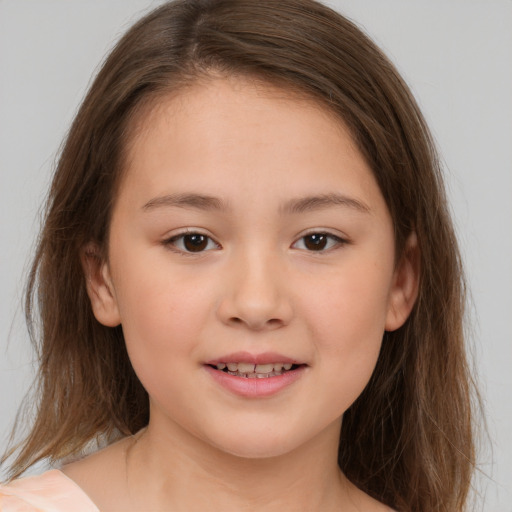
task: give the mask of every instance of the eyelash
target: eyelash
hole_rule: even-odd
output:
[[[182,255],[189,255],[200,254],[213,249],[207,246],[212,243],[218,248],[222,247],[218,243],[209,236],[203,233],[196,231],[187,231],[173,236],[163,241],[163,245],[168,247],[172,250]],[[308,238],[319,237],[326,237],[321,240],[327,240],[326,244],[330,244],[327,248],[323,247],[319,250],[309,249],[306,247],[300,249],[303,250],[314,253],[325,253],[348,244],[349,241],[333,234],[322,231],[316,231],[305,234],[290,246],[293,248],[300,242],[304,242]],[[178,247],[178,242],[185,243],[185,238],[188,237],[203,237],[203,242],[206,241],[206,246],[197,251],[187,250],[185,246],[181,247]]]
[[[180,240],[183,245],[185,242],[185,238],[197,236],[206,239],[206,248],[212,242],[218,249],[221,245],[216,242],[209,236],[205,234],[198,231],[187,231],[173,236],[163,241],[163,245],[180,254],[185,256],[203,253],[212,249],[202,249],[198,251],[192,251],[188,250],[184,247],[182,248],[178,247],[178,243]]]
[[[313,250],[303,249],[309,252],[325,253],[348,244],[348,240],[342,238],[338,236],[328,232],[320,231],[315,231],[306,234],[299,238],[292,246],[293,247],[302,241],[303,243],[307,238],[318,237],[325,237],[327,240],[327,245],[331,240],[331,245],[326,248],[324,247],[320,250]]]

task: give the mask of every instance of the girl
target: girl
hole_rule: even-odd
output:
[[[188,510],[457,511],[465,507],[474,460],[469,379],[462,335],[463,295],[462,272],[435,151],[421,114],[396,70],[368,38],[348,20],[314,1],[184,0],[165,4],[137,23],[120,41],[97,76],[71,128],[51,188],[43,231],[31,272],[26,304],[31,334],[37,339],[40,361],[40,402],[32,430],[18,448],[10,474],[13,481],[0,489],[2,511],[24,506],[29,510]],[[15,480],[30,466],[42,459],[65,464],[38,477]],[[107,446],[84,458],[95,446]]]

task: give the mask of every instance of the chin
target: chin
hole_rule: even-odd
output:
[[[288,424],[286,428],[276,422],[268,424],[252,425],[248,428],[244,425],[236,425],[226,429],[225,424],[222,431],[210,432],[207,438],[203,437],[206,442],[225,453],[236,457],[248,459],[262,459],[279,457],[292,452],[300,447],[308,444],[315,437],[314,433],[302,430],[301,432],[293,431],[292,425]]]
[[[225,453],[239,458],[252,460],[273,458],[285,455],[293,450],[294,446],[287,446],[280,443],[274,443],[253,441],[252,445],[248,445],[247,443],[239,444],[230,443],[230,445],[220,445],[215,446],[220,450]]]

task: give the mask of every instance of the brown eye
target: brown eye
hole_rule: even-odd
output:
[[[174,246],[178,250],[184,253],[197,253],[212,250],[220,247],[209,237],[200,233],[185,233],[173,237],[170,239],[164,242],[164,245]]]
[[[186,250],[190,252],[198,252],[203,250],[206,248],[208,241],[208,237],[200,234],[193,234],[189,235],[185,235],[183,238],[183,244]]]
[[[339,237],[329,233],[318,232],[306,235],[297,240],[292,247],[298,249],[315,252],[324,252],[337,246],[342,246],[349,242]]]
[[[328,238],[327,234],[313,234],[304,237],[304,243],[305,247],[309,250],[316,251],[323,250],[327,246]]]

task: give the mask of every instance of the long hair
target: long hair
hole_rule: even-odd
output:
[[[339,449],[338,463],[346,476],[365,492],[399,511],[459,511],[466,504],[474,461],[472,425],[472,383],[465,354],[463,334],[464,284],[460,257],[447,206],[438,158],[429,131],[412,95],[392,64],[363,32],[343,16],[312,0],[180,0],[162,5],[134,25],[114,48],[96,77],[70,129],[59,160],[45,210],[45,221],[31,270],[26,295],[26,318],[39,358],[37,413],[30,433],[9,455],[17,454],[9,475],[14,478],[40,459],[56,461],[79,452],[93,440],[132,434],[149,423],[149,398],[130,365],[121,329],[99,325],[92,312],[79,257],[84,245],[93,240],[107,254],[109,224],[128,139],[134,134],[136,113],[162,96],[214,74],[249,76],[304,95],[323,105],[346,125],[375,176],[393,220],[398,258],[402,254],[407,236],[416,231],[421,254],[420,294],[409,318],[399,330],[385,334],[377,366],[364,392],[344,414]]]

